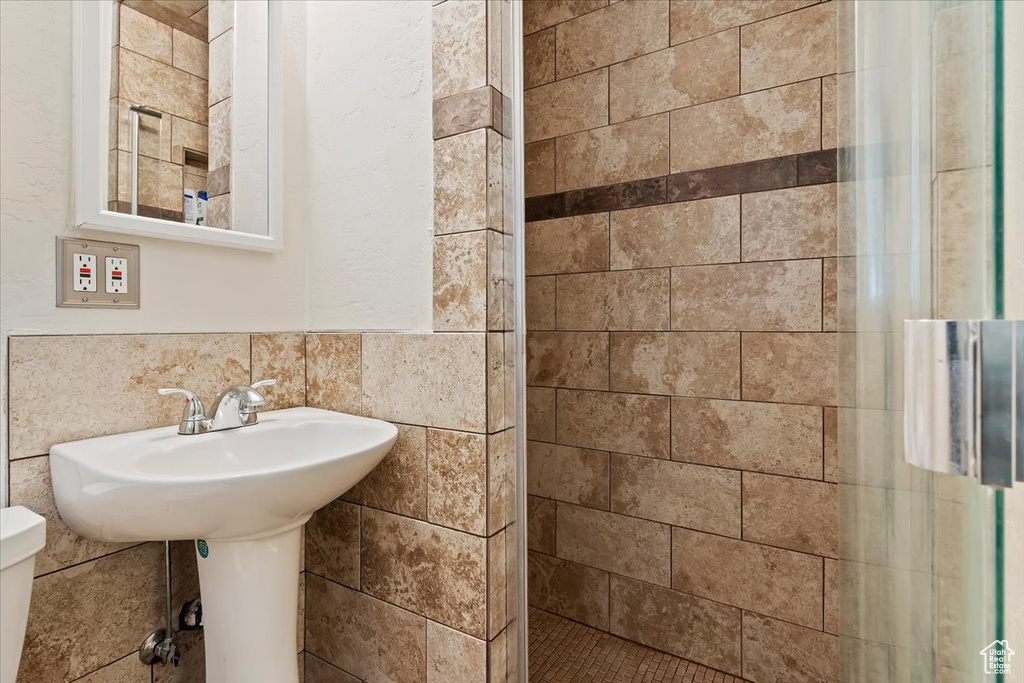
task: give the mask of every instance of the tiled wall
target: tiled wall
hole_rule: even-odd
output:
[[[139,214],[179,221],[183,219],[183,188],[207,189],[207,163],[198,159],[208,154],[208,97],[209,87],[208,52],[205,3],[190,3],[187,8],[188,16],[153,3],[135,1],[114,3],[114,45],[111,59],[112,71],[109,145],[111,152],[108,194],[112,210],[130,212],[132,198],[130,105],[144,105],[162,112],[164,117],[139,116]]]
[[[837,558],[835,266],[836,248],[835,133],[836,3],[807,0],[752,2],[673,0],[584,1],[525,4],[526,245],[530,603],[538,607],[756,682],[831,681],[838,677]]]
[[[210,138],[207,182],[204,188],[208,193],[208,205],[207,224],[211,227],[230,228],[232,224],[232,214],[230,197],[231,181],[231,166],[232,124],[231,109],[233,86],[232,76],[234,48],[234,0],[210,0],[208,5],[209,17],[208,35],[209,39],[209,107],[208,111]]]

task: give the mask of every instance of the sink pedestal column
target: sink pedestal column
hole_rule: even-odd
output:
[[[195,542],[202,598],[207,683],[298,683],[297,650],[297,620],[300,547],[303,524],[286,531],[252,540],[212,540]]]

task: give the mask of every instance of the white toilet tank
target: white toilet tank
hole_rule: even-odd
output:
[[[25,507],[0,508],[0,683],[14,683],[17,675],[27,621],[33,581],[35,554],[45,546],[45,519]]]

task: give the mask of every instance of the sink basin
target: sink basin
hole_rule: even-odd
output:
[[[113,542],[207,539],[242,539],[281,531],[290,526],[303,524],[316,510],[343,494],[375,467],[395,443],[397,427],[383,421],[312,408],[294,408],[260,414],[258,425],[186,437],[178,434],[175,426],[59,444],[50,449],[50,464],[56,502],[63,521],[76,533],[97,540]]]
[[[262,413],[256,426],[182,437],[175,426],[59,444],[50,449],[51,478],[59,514],[71,530],[90,539],[113,542],[195,540],[202,598],[207,681],[249,683],[298,683],[295,649],[302,526],[313,513],[352,487],[382,460],[397,439],[397,428],[388,422],[312,408],[298,408]]]

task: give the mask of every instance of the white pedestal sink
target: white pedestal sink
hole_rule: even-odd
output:
[[[299,558],[302,526],[314,512],[352,487],[380,462],[397,439],[397,427],[383,421],[310,408],[294,408],[261,414],[259,424],[232,430],[182,437],[174,426],[56,445],[50,450],[50,466],[56,503],[62,519],[75,532],[91,539],[113,542],[196,540],[203,609],[207,679],[211,683],[297,683],[296,634]]]

